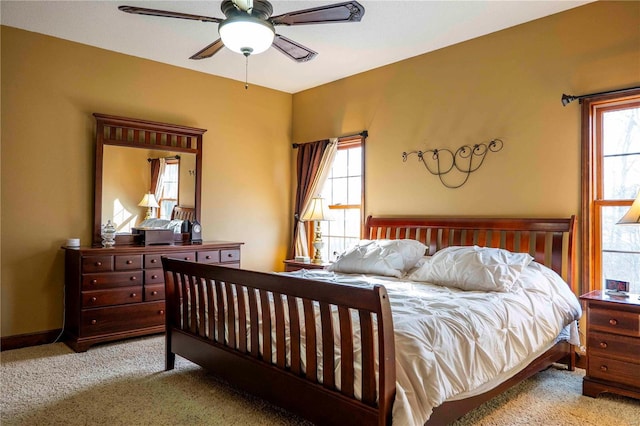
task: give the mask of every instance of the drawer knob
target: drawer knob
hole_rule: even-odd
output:
[[[136,293],[131,293],[130,297],[134,298],[138,295]]]
[[[609,322],[610,325],[616,326],[618,323],[619,322],[615,319],[610,319]]]
[[[188,257],[184,257],[184,260],[190,260],[190,258]]]
[[[156,291],[152,291],[151,294],[153,296],[157,295],[159,293]]]
[[[160,310],[157,312],[161,315],[164,315],[164,310]]]
[[[608,367],[605,365],[601,365],[600,368],[601,371],[606,372],[608,371]]]
[[[95,266],[102,266],[102,262],[98,261],[96,263],[95,261]]]
[[[94,279],[89,283],[93,284],[97,284],[97,280],[95,279]]]
[[[95,325],[97,322],[98,321],[94,319],[90,321],[91,325]]]
[[[157,263],[157,259],[151,259],[150,263]]]
[[[608,346],[606,342],[600,342],[599,347],[603,349],[606,349]]]
[[[152,279],[156,279],[159,277],[156,275],[152,275],[151,277]]]
[[[128,260],[127,259],[126,264],[128,264],[128,265],[133,263],[132,260]]]
[[[207,259],[211,259],[211,256],[210,255],[206,255],[205,258]]]
[[[227,256],[227,257],[232,258],[233,256],[233,254],[229,253]]]
[[[135,276],[133,276],[131,277],[130,278],[131,281],[136,281],[137,279],[137,277]]]
[[[96,302],[97,300],[97,298],[95,297],[91,297],[90,301],[92,302]]]

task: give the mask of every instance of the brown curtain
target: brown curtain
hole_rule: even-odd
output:
[[[149,192],[153,193],[155,195],[157,187],[160,174],[160,169],[161,164],[160,159],[150,159],[151,180]]]
[[[300,217],[302,216],[306,201],[312,197],[310,193],[313,189],[313,183],[318,172],[325,151],[331,142],[327,139],[324,140],[297,145],[298,149],[297,160],[297,184],[296,197],[294,209],[294,220],[292,244],[290,253],[295,257],[295,246],[298,238]]]

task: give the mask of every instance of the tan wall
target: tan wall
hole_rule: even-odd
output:
[[[293,142],[302,142],[368,130],[366,161],[366,212],[375,215],[437,215],[566,216],[579,213],[580,175],[580,107],[577,101],[564,108],[559,101],[563,92],[577,95],[636,86],[640,83],[640,2],[598,2],[341,80],[294,95]],[[505,142],[502,151],[488,155],[482,167],[460,189],[447,189],[412,156],[403,164],[401,152],[439,148],[457,149],[460,145],[487,142],[498,137]]]
[[[288,246],[291,204],[289,192],[291,152],[292,95],[255,86],[245,90],[242,83],[115,53],[7,27],[1,27],[2,151],[1,213],[3,225],[1,243],[3,249],[1,263],[1,335],[6,336],[56,329],[62,327],[64,267],[62,245],[67,238],[79,236],[84,244],[90,243],[92,229],[94,132],[93,112],[166,122],[208,129],[204,136],[203,159],[202,224],[205,239],[244,241],[242,266],[262,270],[280,268]]]

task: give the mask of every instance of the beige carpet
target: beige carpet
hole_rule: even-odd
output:
[[[302,420],[261,400],[237,391],[212,377],[199,367],[178,357],[175,371],[164,372],[164,341],[161,336],[95,346],[85,353],[76,353],[61,343],[1,352],[0,422],[4,425],[281,425],[305,425]],[[611,395],[593,399],[581,395],[581,381],[584,371],[571,372],[549,369],[488,403],[458,421],[455,425],[618,425],[640,426],[640,401]]]

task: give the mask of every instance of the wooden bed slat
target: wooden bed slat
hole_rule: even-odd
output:
[[[235,306],[233,290],[233,284],[224,281],[224,286],[226,297],[226,317],[227,341],[229,346],[233,348],[237,347],[236,343],[235,322],[236,315],[235,312]]]
[[[362,401],[368,404],[373,404],[376,399],[375,364],[373,328],[370,313],[359,309],[359,313],[362,355]]]
[[[275,323],[276,331],[276,364],[281,368],[285,368],[286,361],[285,330],[285,323],[283,303],[282,295],[279,293],[274,293],[273,296],[274,303],[276,324]]]
[[[216,341],[221,343],[225,343],[225,317],[222,284],[220,280],[215,280],[214,283],[216,290],[216,296],[217,306],[216,304],[217,312],[217,336]]]
[[[306,377],[314,383],[318,383],[317,365],[316,342],[315,314],[313,305],[311,300],[304,298],[303,302],[305,325],[306,369],[305,373]]]
[[[209,340],[216,341],[215,334],[215,315],[213,315],[215,304],[215,293],[214,291],[215,287],[210,279],[206,285],[207,301],[207,305],[208,309],[207,312],[211,314],[207,315],[208,325],[208,336]]]
[[[301,341],[300,336],[300,320],[297,301],[295,297],[287,296],[287,300],[290,323],[289,322],[291,354],[290,367],[292,372],[298,376],[301,372],[301,360],[300,345]]]
[[[322,347],[323,385],[330,389],[335,389],[335,385],[334,368],[335,364],[334,341],[334,330],[331,312],[331,306],[326,303],[320,303],[320,312],[322,336]]]
[[[343,306],[338,307],[340,327],[340,349],[341,361],[340,365],[341,373],[341,392],[349,397],[354,398],[354,369],[353,338],[351,316],[348,308]]]
[[[255,358],[259,358],[259,319],[256,294],[257,290],[254,288],[248,288],[248,295],[250,315],[250,322],[251,344],[251,355]]]
[[[236,287],[236,291],[238,311],[238,331],[237,335],[238,343],[238,349],[240,352],[247,353],[247,315],[245,297],[245,289],[240,287]]]
[[[261,289],[259,290],[261,311],[262,329],[262,339],[263,343],[262,348],[262,355],[263,359],[269,362],[272,362],[272,346],[271,323],[271,312],[268,294],[266,290]]]

